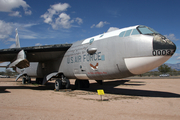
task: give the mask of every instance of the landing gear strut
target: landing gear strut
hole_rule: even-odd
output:
[[[22,79],[22,84],[31,83],[31,78],[28,76],[24,76]]]
[[[75,87],[76,89],[89,88],[89,80],[82,80],[76,79],[75,83]]]
[[[61,89],[65,89],[63,88],[68,89],[70,88],[70,83],[69,79],[68,79],[64,76],[62,75],[61,79],[57,79],[55,82],[55,90],[58,91]]]

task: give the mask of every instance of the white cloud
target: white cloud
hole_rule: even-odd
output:
[[[93,28],[97,25],[94,24],[90,27]]]
[[[8,15],[11,16],[21,17],[23,16],[21,16],[19,11],[14,11],[16,12],[12,12]]]
[[[105,22],[101,21],[96,25],[94,24],[90,27],[92,28],[97,27],[95,28],[100,28],[104,26],[106,24],[110,24],[108,22],[104,21]]]
[[[66,11],[68,7],[69,7],[71,6],[67,3],[62,3],[64,4],[59,3],[57,4],[51,5],[51,7],[47,10],[48,11],[44,14],[40,16],[45,19],[44,22],[46,23],[50,23],[54,20],[52,20],[54,15],[56,15],[60,13],[61,12]]]
[[[62,28],[67,28],[67,29],[71,27],[71,23],[75,22],[73,21],[75,20],[70,20],[70,16],[65,13],[61,13],[57,19],[56,17],[55,23],[52,23],[53,30],[54,29],[58,29],[59,27]]]
[[[13,42],[17,40],[14,38],[8,38],[7,41],[13,41]]]
[[[20,38],[25,39],[37,39],[37,35],[33,34],[29,34],[28,33],[20,35]]]
[[[14,11],[12,10],[20,7],[23,7],[24,11],[26,15],[30,15],[33,13],[29,10],[27,9],[31,7],[23,0],[0,0],[0,11],[3,12],[12,12],[12,13],[8,15],[12,15],[14,12],[18,12],[16,11]]]
[[[180,56],[180,54],[178,53],[174,53],[173,56],[175,57]]]
[[[96,26],[97,28],[101,28],[102,27],[106,24],[110,24],[109,23],[105,21],[106,22],[100,21]]]
[[[26,28],[27,27],[31,27],[39,24],[34,23],[30,23],[28,24],[19,24],[22,26]]]
[[[19,39],[35,39],[39,38],[39,35],[36,33],[30,30],[28,30],[28,28],[33,26],[38,24],[32,23],[26,24],[12,23],[8,23],[1,20],[0,21],[0,41],[1,41],[6,44],[10,44],[8,43],[17,41],[15,39],[15,28],[19,28],[18,31],[20,33],[19,35]],[[13,47],[13,45],[9,46],[12,47]]]
[[[38,43],[36,43],[35,46],[42,46],[42,44]]]
[[[55,4],[50,7],[58,12],[65,11],[66,11],[68,7],[69,7],[71,6],[67,3],[62,3],[64,4],[58,3],[60,4]]]
[[[45,14],[41,15],[41,18],[44,18],[44,23],[50,24],[51,25],[53,29],[63,28],[67,29],[72,27],[72,25],[71,24],[75,22],[77,22],[79,25],[83,23],[83,20],[82,19],[78,17],[74,19],[74,20],[70,18],[70,15],[68,15],[63,11],[65,11],[71,6],[67,3],[60,3],[52,5],[50,7]]]
[[[16,44],[14,44],[16,43],[12,44],[9,48],[16,48]]]
[[[30,23],[26,24],[16,23],[11,23],[11,25],[17,28],[26,28],[34,26],[39,24],[37,23]]]
[[[12,33],[13,28],[10,23],[7,23],[1,20],[0,21],[0,40],[3,40],[9,38],[9,37]]]
[[[106,31],[108,32],[115,31],[113,30],[118,30],[120,28],[115,27],[111,27]]]
[[[172,57],[173,59],[180,60],[180,53],[174,53]]]
[[[180,57],[177,57],[177,60],[180,60]]]
[[[22,28],[18,30],[19,34],[19,38],[20,40],[23,39],[35,39],[39,38],[39,36],[36,32],[29,30],[25,27],[20,27]]]
[[[180,40],[176,38],[174,34],[170,34],[168,35],[163,35],[166,37],[171,40],[176,40],[174,41]]]
[[[32,11],[30,10],[25,10],[25,14],[27,15],[31,15],[32,13]]]
[[[115,10],[108,10],[108,12],[111,16],[116,17],[117,17],[121,16],[120,12]]]
[[[75,20],[79,25],[83,23],[83,20],[81,18],[77,17]]]
[[[19,35],[19,39],[37,39],[38,37],[37,33],[33,31],[29,30],[29,28],[33,26],[38,25],[38,23],[31,23],[25,24],[15,23],[11,23],[12,28],[13,26],[13,30],[14,32],[15,28],[18,28]],[[14,34],[13,36],[15,36]],[[10,41],[9,39],[8,41]]]

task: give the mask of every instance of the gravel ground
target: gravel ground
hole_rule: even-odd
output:
[[[90,88],[82,90],[74,90],[74,80],[71,80],[71,89],[66,90],[54,91],[54,81],[50,82],[45,86],[35,84],[35,83],[23,85],[22,86],[21,81],[15,82],[15,78],[0,78],[0,119],[3,120],[5,119],[8,120],[16,119],[21,120],[27,119],[28,120],[50,120],[48,119],[55,120],[59,119],[64,120],[117,120],[123,119],[126,120],[132,120],[136,119],[141,120],[180,120],[180,79],[125,79],[121,80],[105,81],[101,86],[94,81],[90,81]],[[97,93],[97,89],[103,89],[106,94],[102,96],[102,102],[100,97]]]

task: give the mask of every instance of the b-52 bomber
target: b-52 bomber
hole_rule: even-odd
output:
[[[62,88],[70,88],[70,83],[69,79],[76,79],[75,84],[76,88],[89,88],[89,80],[95,80],[99,83],[102,83],[102,80],[118,79],[136,75],[145,73],[159,66],[169,59],[174,53],[176,49],[176,45],[171,41],[167,38],[149,27],[141,25],[136,25],[105,33],[76,42],[72,44],[61,44],[40,46],[28,47],[24,47],[20,48],[18,36],[18,33],[16,33],[17,44],[17,48],[3,49],[0,50],[0,62],[4,62],[11,61],[7,68],[12,68],[21,74],[17,75],[16,81],[21,77],[23,77],[23,82],[30,81],[30,77],[35,77],[37,82],[44,84],[53,79],[55,80],[55,89],[58,90]]]

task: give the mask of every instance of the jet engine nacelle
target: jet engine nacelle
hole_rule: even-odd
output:
[[[16,71],[22,75],[20,76],[24,75],[27,75],[32,77],[43,78],[42,69],[42,64],[37,62],[31,62],[29,67],[21,69],[17,68],[16,67]]]

